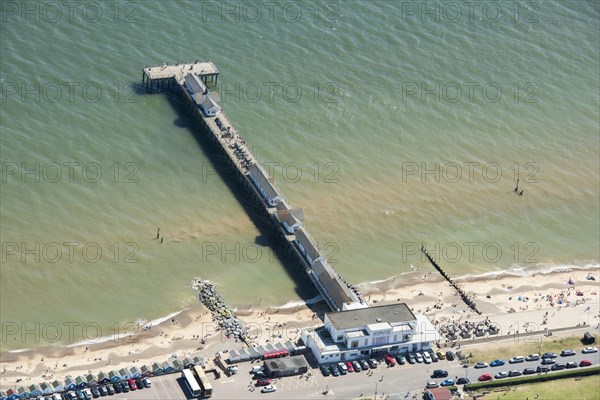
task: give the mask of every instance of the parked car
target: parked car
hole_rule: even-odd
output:
[[[123,388],[121,384],[119,383],[114,383],[112,386],[116,393],[120,393],[123,392]]]
[[[107,385],[106,387],[109,395],[113,395],[115,394],[115,390],[114,389],[111,385]]]
[[[470,383],[470,380],[468,378],[464,377],[461,377],[457,379],[456,384],[462,385]]]
[[[343,375],[346,375],[348,371],[348,369],[345,363],[341,362],[337,364],[339,369],[340,369],[340,373]]]
[[[144,385],[146,388],[150,388],[152,386],[152,382],[150,378],[143,378],[142,381]]]
[[[369,365],[371,369],[376,369],[378,365],[378,361],[376,359],[372,358],[371,357],[368,361]]]
[[[264,367],[262,366],[252,366],[250,371],[251,375],[253,373],[261,372],[264,372]]]
[[[361,372],[362,370],[362,368],[359,362],[358,361],[354,361],[352,362],[355,372]]]
[[[439,369],[435,370],[434,370],[432,375],[430,376],[433,378],[449,377],[448,376],[448,371]]]
[[[501,372],[498,372],[495,376],[496,379],[500,379],[508,377],[508,372],[504,371],[499,371]]]
[[[352,362],[348,361],[347,363],[346,361],[346,364],[348,372],[354,372],[354,368]]]
[[[546,372],[550,371],[550,367],[546,365],[542,365],[538,366],[536,371],[539,373]]]
[[[489,374],[483,374],[477,379],[480,381],[491,381],[493,379],[491,375]]]
[[[566,368],[566,365],[563,363],[556,363],[552,365],[551,368],[552,371],[561,370]]]
[[[86,399],[82,391],[83,390],[76,390],[76,395],[78,400],[86,400]]]
[[[431,352],[430,355],[433,362],[437,362],[439,361],[439,357],[437,356],[435,352]]]
[[[363,359],[361,361],[360,359],[360,364],[363,370],[367,370],[369,369],[369,365],[367,361]]]
[[[406,362],[405,357],[403,355],[399,355],[396,357],[396,361],[397,361],[399,365],[404,365]]]
[[[578,366],[579,365],[575,362],[571,361],[572,362],[567,362],[566,364],[566,368],[568,369],[577,368]]]
[[[431,364],[432,362],[431,356],[430,356],[429,352],[424,352],[423,355],[423,359],[425,364]]]
[[[539,354],[536,353],[528,355],[525,359],[527,361],[537,361],[541,358]]]
[[[584,367],[593,365],[592,364],[592,362],[588,360],[582,360],[581,362],[580,360],[579,367]]]
[[[542,358],[555,358],[558,356],[554,353],[550,352],[547,352],[542,355]]]
[[[541,362],[542,365],[550,365],[556,363],[556,361],[552,358],[543,358]]]
[[[101,396],[106,396],[108,395],[108,391],[106,387],[106,386],[102,385],[104,386],[100,386],[99,389]]]
[[[582,351],[583,354],[593,353],[598,352],[598,349],[595,347],[585,347]]]
[[[82,390],[83,395],[86,400],[91,400],[92,398],[92,394],[89,388],[86,388]]]
[[[528,367],[530,368],[525,368],[523,371],[523,375],[527,375],[534,374],[536,373],[536,369],[534,368],[532,368]]]
[[[423,363],[423,357],[421,353],[420,352],[416,352],[418,353],[415,353],[415,358],[418,364],[419,363]]]
[[[271,382],[272,381],[268,378],[259,378],[256,382],[256,386],[266,386],[270,384]]]
[[[447,351],[449,352],[446,352],[446,357],[449,361],[453,361],[455,358],[455,353],[451,351]]]
[[[474,366],[475,369],[479,369],[486,368],[489,366],[487,363],[483,362],[477,362]]]
[[[395,364],[394,358],[388,355],[385,356],[385,361],[388,367],[393,367]]]
[[[448,386],[452,386],[455,385],[455,381],[452,379],[446,379],[440,383],[440,386],[444,387]]]
[[[440,358],[438,359],[445,360],[446,358],[446,352],[442,351],[438,351],[437,354],[437,356]]]
[[[505,361],[501,359],[496,359],[490,363],[490,366],[493,367],[501,366],[505,365]]]
[[[331,365],[329,368],[331,372],[331,375],[335,377],[340,376],[340,372],[337,366],[335,365]]]
[[[511,370],[511,372],[510,370],[508,374],[509,376],[510,377],[514,377],[523,375],[521,374],[523,373],[519,370]]]
[[[129,379],[128,384],[129,384],[130,390],[134,391],[137,390],[137,386],[135,381],[133,379]]]
[[[275,392],[277,390],[276,386],[272,385],[270,385],[262,388],[261,391],[262,393],[266,393]]]
[[[439,384],[435,381],[428,381],[426,385],[426,388],[431,389],[431,388],[435,388],[439,387]]]
[[[526,359],[522,356],[514,356],[516,357],[512,357],[509,361],[510,364],[519,363],[526,361],[524,360]]]
[[[320,368],[322,375],[326,377],[327,376],[331,375],[330,369],[326,366],[325,365],[321,365]]]
[[[93,398],[96,398],[100,397],[100,393],[98,387],[96,386],[92,386],[91,390]]]
[[[411,364],[415,364],[416,360],[413,354],[408,354],[408,362]]]
[[[561,351],[561,357],[573,356],[577,354],[576,353],[574,350],[570,349],[566,350]]]

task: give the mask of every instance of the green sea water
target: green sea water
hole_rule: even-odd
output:
[[[229,303],[243,308],[251,304],[274,305],[309,299],[317,294],[306,277],[278,259],[271,248],[260,245],[261,233],[216,170],[207,148],[194,138],[193,121],[180,105],[177,97],[140,91],[142,66],[210,58],[222,72],[214,89],[220,93],[223,108],[293,206],[304,209],[306,226],[329,255],[333,266],[350,283],[372,282],[410,271],[412,267],[429,268],[416,249],[423,242],[452,276],[584,266],[599,268],[599,4],[594,1],[484,2],[470,8],[461,2],[349,1],[280,2],[186,1],[51,2],[3,1],[0,42],[2,188],[0,195],[2,351],[50,344],[47,337],[9,333],[36,324],[95,323],[105,337],[127,321],[154,320],[196,303],[189,282],[198,277],[215,282]],[[84,330],[76,329],[73,340],[60,339],[66,344],[82,339]],[[518,177],[523,196],[513,193]],[[158,226],[164,242],[155,239]]]

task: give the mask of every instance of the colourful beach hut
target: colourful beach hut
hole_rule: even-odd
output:
[[[97,381],[100,384],[105,384],[109,382],[110,382],[110,377],[105,372],[101,372],[98,374]]]
[[[70,377],[68,378],[66,378],[65,381],[64,387],[65,391],[71,391],[76,389],[77,387],[75,380]]]
[[[171,364],[174,369],[174,370],[178,372],[183,370],[184,368],[182,361],[175,359],[177,360],[172,361]]]
[[[98,381],[96,376],[92,374],[89,374],[85,376],[86,381],[89,387],[97,385]]]
[[[142,377],[142,373],[141,372],[136,366],[130,368],[130,373],[133,379],[137,379]]]
[[[6,394],[8,398],[8,400],[15,400],[19,399],[19,396],[16,390],[11,388],[6,391]]]
[[[6,392],[2,391],[0,391],[0,400],[8,400],[8,396]]]
[[[190,368],[194,366],[194,363],[192,359],[186,357],[186,358],[183,359],[182,362],[185,368]]]
[[[119,370],[119,374],[120,374],[122,380],[128,380],[132,378],[132,376],[128,368],[123,368]]]
[[[151,367],[147,366],[148,365],[143,365],[140,369],[142,376],[147,377],[152,376],[153,374]]]
[[[50,383],[44,382],[40,384],[40,386],[43,395],[49,395],[53,393],[54,392],[53,388]]]
[[[151,366],[152,371],[153,375],[160,375],[164,374],[164,370],[163,369],[159,364],[155,362]]]
[[[175,369],[170,362],[166,361],[161,364],[161,365],[164,374],[168,374],[176,372],[175,371]]]
[[[205,365],[204,358],[199,356],[194,356],[192,359],[195,365],[199,365],[203,367],[204,369]]]
[[[30,393],[25,387],[21,386],[17,388],[17,390],[18,398],[23,399],[25,399],[31,397],[31,395]]]
[[[41,387],[37,384],[33,384],[28,387],[28,388],[31,397],[37,397],[41,396],[43,392],[42,391]]]
[[[108,373],[108,377],[109,376],[111,382],[117,382],[121,380],[121,376],[120,375],[116,370],[113,370]]]
[[[61,392],[65,390],[62,382],[56,380],[51,383],[52,389],[53,387],[54,392]]]
[[[82,389],[88,386],[87,382],[85,378],[86,377],[79,375],[81,376],[77,376],[75,380],[78,389]]]

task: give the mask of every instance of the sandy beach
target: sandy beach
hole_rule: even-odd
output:
[[[425,314],[438,325],[455,321],[475,321],[487,318],[504,328],[516,322],[535,324],[540,329],[557,329],[589,324],[591,330],[597,330],[599,322],[599,269],[574,269],[545,273],[536,273],[529,276],[489,276],[457,281],[469,296],[473,296],[483,315],[477,315],[468,308],[447,282],[435,273],[417,271],[376,283],[357,285],[372,306],[405,301],[415,314]],[[221,335],[209,312],[199,302],[176,316],[133,336],[92,344],[69,347],[46,347],[18,352],[4,352],[0,354],[0,386],[2,390],[15,387],[92,373],[106,372],[123,368],[166,361],[174,357],[182,358],[192,355],[202,355],[208,362],[219,351],[239,349],[244,345]],[[244,323],[255,344],[273,343],[298,340],[300,328],[320,325],[324,313],[330,310],[321,302],[316,304],[249,310],[238,310],[237,314]],[[586,279],[590,272],[596,280]]]

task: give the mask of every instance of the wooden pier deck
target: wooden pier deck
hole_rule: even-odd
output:
[[[155,67],[144,67],[142,81],[150,92],[154,91],[154,87],[161,88],[165,86],[177,89],[185,98],[210,134],[212,141],[216,143],[233,168],[240,181],[261,205],[283,239],[301,262],[306,272],[331,309],[335,311],[368,307],[369,306],[355,287],[344,282],[329,263],[326,254],[308,232],[302,222],[303,214],[300,210],[293,209],[259,163],[255,155],[244,138],[233,125],[221,108],[215,115],[207,115],[207,110],[202,108],[204,102],[197,97],[204,99],[208,91],[193,93],[186,82],[186,77],[190,80],[196,79],[188,75],[194,74],[205,83],[209,80],[216,82],[219,72],[216,66],[211,62],[198,62],[191,64],[166,65]]]

